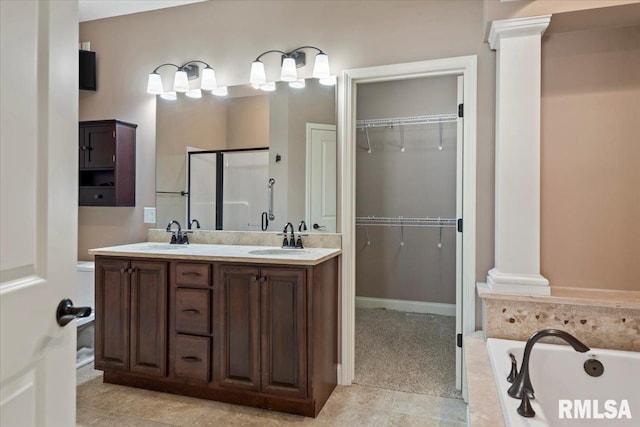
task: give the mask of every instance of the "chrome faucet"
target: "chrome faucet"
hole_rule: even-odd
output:
[[[283,230],[284,239],[283,240],[282,248],[294,248],[296,247],[295,242],[294,225],[290,222],[288,222],[285,226]],[[287,235],[287,229],[290,229],[290,236],[291,236],[288,240]]]
[[[180,224],[177,220],[171,220],[167,226],[166,232],[172,233],[170,244],[189,244],[189,242],[186,233],[191,231],[183,232]],[[176,224],[178,228],[177,232],[172,230],[173,224]]]
[[[508,390],[508,394],[513,398],[522,399],[521,404],[517,410],[520,415],[526,417],[532,417],[536,414],[531,405],[529,400],[534,398],[534,389],[531,383],[529,373],[529,361],[534,344],[540,339],[547,336],[554,336],[562,339],[571,345],[574,350],[583,353],[591,350],[575,337],[564,331],[557,329],[544,329],[536,332],[530,336],[525,346],[523,358],[520,371]]]

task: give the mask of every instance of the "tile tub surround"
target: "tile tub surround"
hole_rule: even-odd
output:
[[[530,296],[502,294],[490,292],[486,284],[478,284],[478,293],[483,302],[483,327],[486,338],[498,338],[525,341],[537,330],[548,328],[555,328],[567,331],[591,347],[633,351],[640,351],[640,292],[595,290],[552,287],[551,296]]]
[[[190,243],[235,245],[268,246],[282,246],[283,236],[279,236],[276,232],[229,231],[203,230],[194,229],[188,236]],[[309,235],[301,237],[305,248],[326,248],[341,249],[341,234],[335,233],[310,233]],[[169,242],[171,235],[164,229],[150,229],[148,232],[148,241],[153,242]],[[297,230],[294,235],[298,236]]]
[[[483,331],[478,331],[464,337],[464,342],[463,346],[465,354],[464,358],[466,374],[468,402],[468,426],[473,427],[504,427],[505,425],[488,353],[486,347]]]

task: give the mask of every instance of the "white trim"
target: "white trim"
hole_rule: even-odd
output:
[[[496,50],[500,49],[500,40],[503,38],[517,37],[534,36],[541,36],[549,25],[552,15],[540,15],[542,16],[519,18],[493,21],[490,30],[488,39],[489,45],[492,50]]]
[[[360,297],[356,296],[355,300],[356,308],[382,308],[386,309],[412,313],[433,314],[448,316],[456,316],[456,305],[454,304],[428,302],[379,298],[367,297]]]
[[[462,75],[464,79],[464,126],[463,215],[464,221],[463,250],[462,297],[463,306],[462,333],[466,335],[475,331],[475,313],[476,217],[476,128],[477,106],[477,56],[468,56],[348,70],[344,71],[338,86],[338,104],[339,124],[338,145],[340,149],[339,168],[342,181],[341,190],[341,225],[343,247],[341,285],[341,366],[339,383],[345,385],[351,384],[354,376],[355,354],[355,154],[355,97],[357,84],[362,83],[444,75]]]

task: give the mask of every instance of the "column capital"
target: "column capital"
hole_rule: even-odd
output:
[[[500,47],[500,40],[503,38],[519,37],[535,35],[542,35],[550,23],[551,15],[549,15],[501,20],[492,21],[490,32],[488,39],[489,45],[492,50],[498,50]]]

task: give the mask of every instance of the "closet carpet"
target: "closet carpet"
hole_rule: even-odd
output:
[[[355,374],[354,383],[386,389],[451,398],[461,398],[461,394],[455,388],[455,317],[427,314],[409,313],[383,309],[356,309],[356,327]]]

